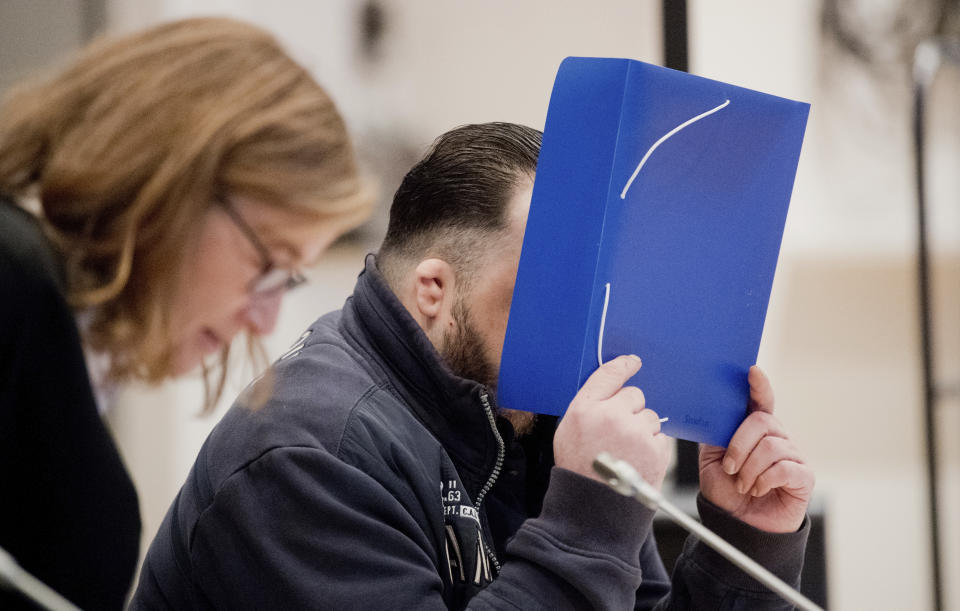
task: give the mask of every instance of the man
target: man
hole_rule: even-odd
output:
[[[598,482],[590,463],[604,449],[632,463],[648,481],[660,486],[668,460],[668,442],[638,388],[622,386],[642,365],[636,356],[621,356],[598,369],[574,398],[562,421],[496,407],[493,394],[540,141],[539,132],[509,123],[466,126],[445,134],[404,180],[395,197],[387,236],[377,257],[370,256],[344,309],[321,317],[272,369],[273,397],[261,409],[246,408],[243,396],[211,434],[148,553],[132,608],[576,608],[779,608],[788,606],[694,539],[689,539],[670,583],[651,534],[652,511]],[[814,477],[772,414],[772,390],[760,370],[750,372],[752,411],[726,450],[706,447],[701,455],[701,519],[789,582],[798,582],[809,521],[804,517]]]

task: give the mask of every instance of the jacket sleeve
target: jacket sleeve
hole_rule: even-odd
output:
[[[323,451],[311,448],[281,448],[267,453],[225,481],[199,519],[189,540],[189,553],[196,584],[210,605],[220,608],[387,608],[446,609],[436,544],[426,530],[396,496],[366,474]],[[653,517],[649,510],[594,481],[556,468],[539,518],[526,521],[511,542],[499,577],[467,603],[470,609],[519,609],[630,608],[642,575],[638,564],[640,547]]]
[[[652,529],[641,549],[640,562],[643,572],[643,579],[637,591],[634,609],[638,611],[651,609],[671,591],[671,581],[662,560]]]
[[[506,562],[499,577],[471,601],[470,609],[630,609],[644,575],[640,564],[641,548],[651,528],[653,512],[639,503],[616,492],[603,484],[554,466],[540,516],[525,522],[508,545]]]
[[[655,605],[655,609],[695,609],[720,608],[734,610],[787,610],[795,607],[742,571],[692,534],[687,539],[674,570],[671,593]],[[798,532],[781,534],[762,531],[734,518],[729,514],[699,495],[697,500],[699,512],[704,525],[746,553],[785,582],[795,588],[799,587],[807,539],[810,531],[810,521],[807,517]]]

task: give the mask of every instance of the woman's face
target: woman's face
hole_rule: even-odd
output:
[[[209,354],[218,352],[244,328],[255,334],[268,334],[274,328],[280,304],[285,292],[283,288],[266,292],[257,292],[267,263],[289,272],[313,262],[340,233],[340,228],[330,222],[304,223],[303,217],[247,199],[233,198],[227,206],[213,205],[206,214],[197,237],[186,253],[170,312],[171,333],[173,337],[171,374],[176,376],[191,371]],[[275,278],[279,273],[275,270],[270,276]]]

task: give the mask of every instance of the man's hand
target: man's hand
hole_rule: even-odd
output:
[[[749,370],[750,398],[749,415],[736,431],[727,449],[705,445],[701,446],[699,465],[701,490],[705,498],[742,521],[767,532],[794,532],[802,525],[814,484],[815,477],[782,425],[773,415],[774,407],[773,390],[768,378],[757,366]]]
[[[593,373],[574,398],[558,427],[554,439],[555,465],[603,482],[591,467],[596,456],[603,451],[628,462],[650,483],[660,489],[670,456],[670,440],[661,433],[658,415],[654,411],[645,408],[645,397],[639,388],[624,385],[641,367],[641,360],[635,356],[621,356],[606,363]]]

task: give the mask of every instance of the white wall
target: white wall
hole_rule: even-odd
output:
[[[818,473],[818,492],[827,510],[831,607],[838,609],[921,609],[930,607],[915,277],[913,269],[914,231],[908,73],[871,74],[842,54],[830,53],[820,34],[819,3],[754,0],[718,3],[703,0],[690,2],[692,72],[813,104],[759,360],[775,381],[779,414],[799,440]],[[472,121],[511,120],[542,127],[553,75],[562,57],[573,54],[619,56],[659,62],[661,55],[659,2],[622,0],[590,3],[413,0],[387,3],[389,21],[383,63],[374,67],[361,62],[356,53],[355,0],[328,0],[324,3],[152,0],[141,14],[119,0],[111,0],[117,28],[130,29],[155,20],[218,10],[263,24],[281,36],[332,91],[357,135],[384,134],[417,149],[451,126]],[[140,489],[148,539],[179,486],[212,420],[196,420],[197,384],[181,383],[153,392],[131,391],[111,417]],[[271,348],[276,355],[317,315],[340,304],[361,264],[361,249],[340,248],[322,262],[313,291],[290,297]],[[955,171],[960,138],[941,137],[934,144],[941,173],[934,190],[943,211],[960,193]],[[943,107],[960,98],[960,83],[942,84]],[[957,437],[944,436],[950,468],[957,474]],[[939,136],[952,130],[949,114],[936,118]],[[947,516],[951,537],[958,539],[957,517]],[[957,574],[959,541],[952,548],[952,575]],[[952,488],[953,515],[960,515],[960,499]],[[943,416],[956,429],[957,409]],[[960,594],[954,593],[950,608],[960,609]]]

